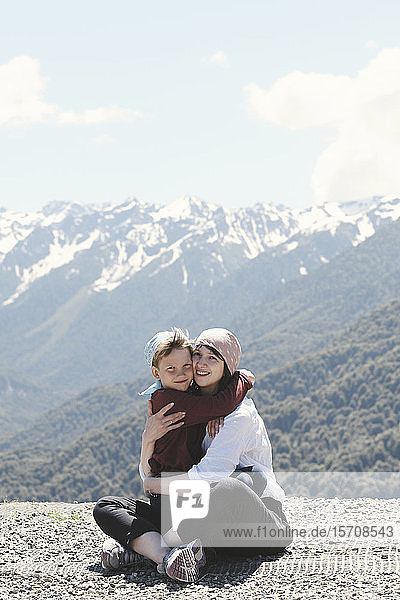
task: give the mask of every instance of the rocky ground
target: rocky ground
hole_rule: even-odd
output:
[[[119,572],[105,572],[100,565],[100,550],[104,536],[92,518],[93,504],[35,503],[4,502],[0,504],[0,600],[47,600],[80,598],[84,600],[129,599],[199,598],[210,600],[224,598],[231,600],[246,598],[258,600],[270,598],[288,600],[325,598],[330,600],[349,599],[400,599],[400,501],[375,499],[324,499],[288,498],[284,507],[295,534],[290,551],[279,557],[220,560],[210,565],[206,573],[197,584],[180,584],[158,574],[150,564],[143,562]]]

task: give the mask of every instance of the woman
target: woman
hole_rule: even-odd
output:
[[[126,498],[106,497],[99,500],[94,509],[95,520],[106,534],[114,538],[103,551],[103,563],[107,566],[120,565],[134,559],[129,550],[133,550],[157,563],[159,572],[164,568],[169,576],[185,581],[197,580],[199,566],[204,560],[196,538],[206,536],[207,545],[212,545],[232,553],[248,554],[274,553],[290,543],[291,539],[280,537],[279,544],[260,538],[251,547],[243,548],[243,540],[230,538],[228,546],[222,530],[215,531],[215,523],[235,525],[256,523],[276,531],[285,529],[287,522],[282,510],[283,491],[277,483],[273,472],[271,447],[265,427],[252,401],[247,397],[233,413],[226,417],[222,429],[213,440],[206,434],[202,447],[207,452],[201,461],[190,469],[186,477],[211,480],[211,489],[209,515],[204,519],[182,521],[177,532],[168,532],[167,540],[161,534],[161,513],[143,501]],[[203,331],[197,338],[193,355],[194,379],[201,393],[213,394],[228,381],[239,363],[241,352],[239,342],[232,333],[224,329],[217,328]],[[165,417],[168,406],[155,415],[149,418],[142,439],[141,476],[145,475],[147,460],[152,454],[155,440],[161,438],[180,418]],[[267,484],[260,491],[261,498],[243,482],[230,476],[237,467],[262,473],[261,481]],[[150,493],[158,494],[162,491],[161,484],[169,483],[163,478],[145,478],[145,487]],[[123,542],[133,529],[136,537],[129,539],[129,548],[125,551]],[[180,541],[187,544],[184,548],[171,549],[171,545],[178,545]],[[119,540],[122,544],[115,545],[114,539]]]

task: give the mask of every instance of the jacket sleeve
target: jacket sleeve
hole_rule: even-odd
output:
[[[175,412],[182,411],[187,412],[183,422],[188,426],[206,422],[211,419],[229,414],[242,402],[248,391],[252,388],[252,384],[242,372],[238,371],[233,374],[232,380],[225,389],[214,395],[207,394],[203,395],[199,395],[189,391],[183,392],[178,390],[164,389],[158,390],[152,394],[152,400],[153,414],[169,403],[174,401],[174,406],[169,410],[167,414],[171,414]]]

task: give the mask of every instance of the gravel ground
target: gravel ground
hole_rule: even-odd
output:
[[[100,565],[100,551],[104,536],[95,523],[92,516],[93,503],[67,504],[63,503],[5,502],[0,504],[1,529],[0,534],[0,600],[45,600],[81,598],[85,600],[120,599],[156,599],[193,597],[210,600],[224,598],[231,600],[250,598],[257,600],[266,598],[290,600],[302,599],[400,599],[400,501],[375,499],[313,499],[293,497],[287,499],[284,509],[294,530],[294,541],[288,552],[279,557],[219,560],[209,566],[206,573],[197,584],[180,584],[158,574],[150,564],[143,562],[119,572],[105,572]],[[345,528],[334,531],[333,526]]]

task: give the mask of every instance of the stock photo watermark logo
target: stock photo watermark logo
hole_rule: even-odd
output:
[[[172,528],[176,531],[183,520],[190,519],[202,519],[207,516],[209,508],[210,494],[210,485],[207,481],[201,480],[177,480],[169,483],[169,499],[171,515]]]
[[[216,488],[223,475],[211,472],[202,480],[187,479],[186,473],[173,473],[176,478],[169,486],[169,494],[162,497],[162,529],[165,533],[170,529],[179,530],[181,537],[186,540],[200,537],[204,547],[254,547],[283,548],[293,543],[322,543],[329,546],[333,545],[363,547],[382,544],[386,547],[400,544],[400,523],[392,515],[393,503],[400,495],[400,474],[392,472],[279,472],[277,477],[286,493],[289,508],[291,496],[301,499],[305,507],[301,513],[295,516],[288,514],[288,519],[277,513],[270,514],[269,508],[262,511],[264,499],[268,507],[268,490],[258,502],[254,501],[254,490],[245,494],[250,484],[227,486],[229,494]],[[376,507],[379,503],[386,509],[385,518],[377,518]],[[308,509],[308,507],[322,507],[316,512]],[[171,472],[162,475],[171,481]]]

